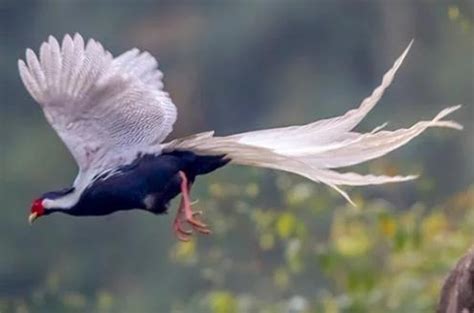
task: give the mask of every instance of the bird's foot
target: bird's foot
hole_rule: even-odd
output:
[[[181,191],[182,195],[179,209],[173,224],[173,230],[175,234],[180,241],[189,241],[194,231],[206,235],[211,233],[209,227],[198,218],[202,213],[202,211],[193,211],[192,204],[190,200],[189,191],[189,186],[187,178],[184,172],[180,171],[179,174],[181,178]],[[184,224],[188,224],[191,228],[186,229]]]
[[[207,225],[197,218],[197,217],[203,213],[200,211],[192,212],[190,218],[185,212],[180,210],[177,214],[175,219],[173,223],[173,230],[177,238],[181,241],[186,241],[186,242],[190,240],[193,232],[197,232],[206,235],[211,233],[211,232]]]

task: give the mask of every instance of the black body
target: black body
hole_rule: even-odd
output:
[[[222,156],[199,156],[189,151],[173,151],[156,156],[152,155],[141,155],[131,164],[120,168],[118,172],[107,178],[98,177],[83,193],[77,204],[69,209],[46,209],[47,214],[59,211],[72,215],[82,216],[89,215],[106,215],[120,210],[141,209],[157,214],[166,213],[169,202],[181,192],[180,187],[181,179],[178,171],[184,171],[190,183],[194,182],[196,176],[209,173],[227,164],[230,160]],[[49,198],[55,194],[59,196],[71,192],[72,188],[45,194],[44,197]],[[148,197],[148,201],[144,201]]]

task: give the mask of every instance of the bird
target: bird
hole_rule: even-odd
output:
[[[351,204],[356,205],[340,186],[359,186],[401,182],[416,179],[416,175],[403,176],[367,175],[335,170],[378,158],[402,146],[432,126],[462,130],[462,125],[444,117],[460,108],[460,104],[442,110],[431,120],[417,122],[410,127],[390,131],[385,129],[386,123],[364,134],[353,130],[375,106],[391,83],[412,45],[412,41],[384,75],[378,87],[355,108],[342,115],[300,125],[252,131],[226,136],[217,136],[212,130],[165,142],[177,118],[177,109],[170,96],[164,89],[163,76],[157,61],[150,53],[134,48],[115,57],[95,39],[84,40],[80,34],[64,35],[61,43],[52,35],[42,43],[37,54],[30,49],[26,49],[25,60],[18,60],[19,73],[26,90],[40,106],[47,120],[65,144],[77,163],[78,173],[71,186],[60,190],[45,193],[33,201],[28,219],[31,225],[38,218],[55,213],[62,213],[73,216],[101,216],[128,210],[142,210],[157,215],[167,213],[172,199],[180,195],[180,203],[171,228],[178,240],[187,241],[197,234],[210,234],[211,230],[202,217],[202,211],[195,210],[190,193],[197,176],[208,174],[229,164],[266,168],[293,173],[334,189]]]

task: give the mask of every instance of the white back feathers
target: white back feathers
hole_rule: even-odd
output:
[[[100,43],[91,38],[85,45],[82,37],[78,33],[72,38],[68,35],[64,36],[61,46],[54,37],[50,36],[48,41],[41,45],[39,59],[31,49],[26,50],[26,63],[20,59],[18,64],[21,78],[30,94],[41,106],[48,120],[68,147],[80,168],[80,173],[98,173],[128,162],[136,156],[136,152],[154,145],[158,151],[159,145],[171,131],[177,115],[175,107],[167,93],[163,91],[162,74],[155,59],[146,52],[140,53],[138,49],[133,49],[114,59],[110,53],[104,49]]]
[[[462,129],[461,125],[453,121],[441,120],[446,116],[461,106],[456,106],[444,109],[432,121],[421,121],[409,128],[392,131],[382,131],[384,125],[364,134],[352,131],[376,104],[392,81],[396,72],[402,63],[411,46],[412,41],[389,71],[384,76],[380,85],[375,89],[371,95],[363,100],[359,108],[352,110],[341,116],[318,121],[305,125],[271,129],[250,132],[224,137],[215,137],[212,132],[204,133],[173,141],[165,145],[165,150],[186,149],[202,154],[225,154],[236,164],[248,165],[276,169],[294,173],[328,185],[336,190],[353,204],[350,198],[339,186],[344,185],[360,186],[404,181],[416,178],[416,176],[385,176],[363,175],[352,173],[340,173],[330,169],[358,164],[384,155],[393,150],[405,144],[429,127],[445,127],[457,129]]]

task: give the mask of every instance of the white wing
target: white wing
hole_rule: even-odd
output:
[[[147,52],[140,53],[138,49],[133,49],[114,59],[110,53],[104,49],[100,43],[90,38],[86,45],[82,37],[77,33],[72,39],[68,34],[64,37],[61,47],[54,37],[50,36],[48,42],[44,42],[41,46],[38,58],[32,50],[26,50],[26,63],[20,59],[18,64],[21,78],[29,93],[41,106],[49,122],[70,150],[80,168],[80,172],[99,172],[130,161],[140,149],[148,149],[151,145],[163,141],[171,131],[177,115],[176,108],[167,93],[163,91],[162,74],[157,67],[157,61]]]

